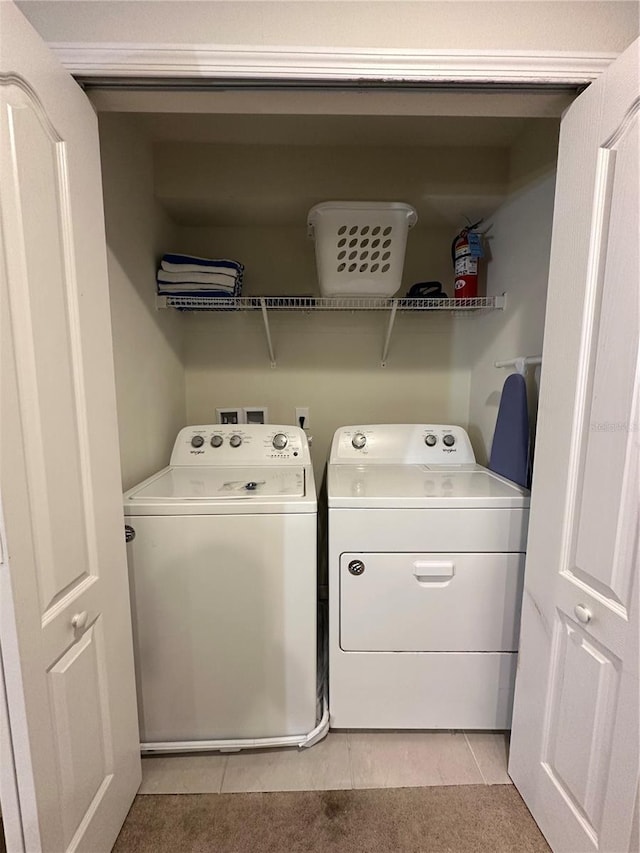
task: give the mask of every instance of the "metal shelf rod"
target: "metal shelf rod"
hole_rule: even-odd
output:
[[[494,362],[496,368],[514,367],[520,375],[525,376],[527,367],[531,365],[540,365],[542,362],[542,356],[520,356],[513,359]]]
[[[525,356],[523,357],[517,357],[513,359],[495,362],[495,367],[497,368],[518,366],[519,362],[525,365],[538,365],[542,363],[542,356]]]
[[[266,302],[266,298],[261,298],[260,300],[262,315],[267,343],[270,359],[271,367],[276,368],[276,359],[271,335]]]
[[[398,306],[397,305],[397,300],[394,300],[389,319],[383,350],[381,364],[382,367],[386,367],[387,358],[388,354],[391,337],[395,321]]]

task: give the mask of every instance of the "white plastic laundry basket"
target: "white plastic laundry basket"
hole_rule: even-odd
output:
[[[397,292],[401,284],[408,230],[417,222],[417,213],[411,205],[400,202],[326,202],[314,206],[309,212],[307,220],[309,235],[315,238],[316,260],[321,296],[368,296],[389,297]]]

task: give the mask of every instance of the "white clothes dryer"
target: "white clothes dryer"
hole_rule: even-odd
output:
[[[124,494],[142,750],[147,752],[221,749],[311,743],[317,723],[316,553],[317,499],[308,445],[304,430],[290,426],[252,425],[200,425],[180,430],[168,466]]]
[[[371,425],[343,427],[334,434],[327,477],[329,572],[329,697],[331,726],[345,728],[505,729],[510,728],[528,520],[529,492],[477,464],[466,430],[450,425]]]

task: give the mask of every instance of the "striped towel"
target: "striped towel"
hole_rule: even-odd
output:
[[[208,259],[187,255],[165,254],[162,259],[160,268],[157,273],[157,292],[162,295],[189,296],[237,297],[241,294],[244,266],[238,262],[227,259]]]
[[[227,259],[212,259],[200,258],[195,256],[176,254],[171,253],[163,256],[161,263],[161,269],[168,272],[202,272],[206,271],[229,274],[240,273],[244,272],[244,266],[239,262]]]

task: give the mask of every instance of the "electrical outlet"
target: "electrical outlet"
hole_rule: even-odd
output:
[[[304,429],[310,429],[309,407],[295,407],[295,426],[303,426]],[[301,418],[304,419],[301,425]]]

